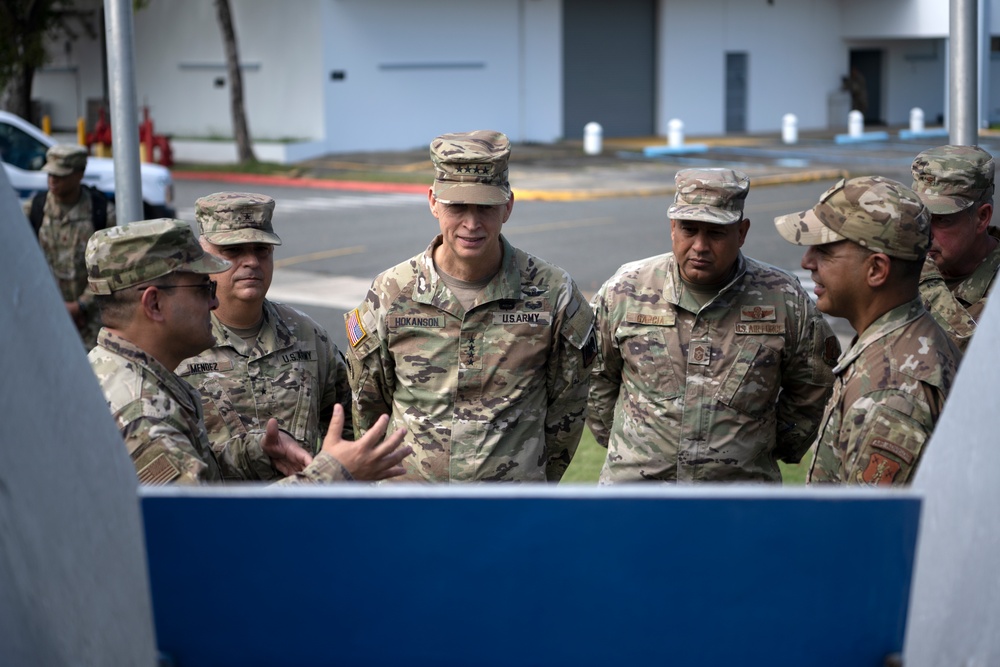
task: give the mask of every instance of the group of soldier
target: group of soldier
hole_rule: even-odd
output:
[[[509,140],[501,132],[479,131],[438,136],[429,147],[436,176],[426,196],[441,230],[424,252],[377,275],[364,302],[344,316],[348,346],[342,353],[318,323],[295,309],[266,298],[274,270],[274,199],[260,194],[221,192],[196,200],[197,235],[186,221],[159,219],[114,226],[113,205],[86,195],[81,183],[86,154],[81,147],[56,146],[47,155],[50,188],[37,234],[122,436],[143,484],[259,481],[289,484],[353,480],[422,482],[559,481],[573,458],[585,423],[608,452],[599,478],[603,484],[649,480],[682,482],[781,481],[779,461],[797,463],[814,446],[809,482],[900,486],[912,480],[1000,266],[1000,233],[991,225],[994,176],[993,157],[976,146],[941,146],[914,159],[912,188],[878,175],[839,181],[809,210],[774,218],[780,236],[805,248],[802,264],[815,281],[815,302],[793,275],[741,254],[750,223],[743,213],[750,179],[736,169],[681,169],[668,213],[673,251],[623,265],[588,302],[566,271],[511,245],[501,232],[515,204],[508,178]],[[823,315],[846,318],[857,334],[845,353]],[[97,205],[107,206],[103,225],[93,222]]]

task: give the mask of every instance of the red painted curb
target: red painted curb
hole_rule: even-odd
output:
[[[385,193],[410,193],[423,194],[427,192],[429,185],[401,183],[388,183],[321,179],[252,174],[186,171],[172,171],[173,180],[188,181],[212,181],[285,187]]]

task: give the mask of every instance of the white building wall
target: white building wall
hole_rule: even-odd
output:
[[[564,136],[563,117],[562,73],[563,69],[562,0],[518,0],[523,32],[521,38],[522,52],[520,64],[523,92],[520,107],[520,134],[514,137],[521,141],[552,142]]]
[[[521,0],[426,0],[419,2],[396,0],[325,0],[332,4],[324,32],[326,69],[344,71],[343,81],[327,81],[327,139],[332,151],[399,149],[426,145],[437,134],[488,128],[506,132],[515,140],[523,139],[521,54],[538,52],[538,43],[522,44]],[[523,81],[538,100],[539,77]],[[550,20],[552,12],[543,8],[531,15]],[[553,69],[551,64],[542,62],[542,81]],[[551,0],[544,0],[542,4],[552,6]]]
[[[232,137],[229,90],[222,39],[213,3],[202,0],[174,0],[150,3],[148,7],[135,13],[136,68],[139,103],[148,101],[157,131],[181,136],[200,137]],[[231,4],[241,62],[249,128],[254,139],[315,139],[323,137],[322,104],[321,31],[318,0],[234,0]],[[227,82],[219,88],[214,83],[219,77]]]
[[[256,140],[301,139],[318,151],[403,149],[423,145],[440,132],[485,128],[501,129],[514,140],[548,142],[566,136],[562,124],[562,0],[233,0],[251,132]],[[839,88],[851,48],[881,48],[884,52],[882,111],[889,124],[906,124],[911,106],[920,106],[931,124],[946,107],[947,0],[804,0],[748,3],[742,0],[660,0],[657,61],[656,132],[664,136],[671,117],[685,121],[687,135],[723,133],[725,120],[725,52],[742,50],[748,54],[747,130],[751,132],[777,132],[784,113],[796,113],[801,130],[829,127],[828,96]],[[157,131],[180,137],[231,137],[228,85],[215,87],[216,78],[227,79],[222,43],[213,5],[205,0],[156,1],[135,13],[138,104],[149,104]],[[86,111],[86,100],[103,96],[101,42],[84,37],[68,45],[61,39],[52,44],[53,61],[35,77],[35,97],[47,103],[56,127],[69,130]],[[987,71],[989,116],[1000,117],[1000,67]],[[1000,35],[1000,0],[989,0],[992,32]],[[97,10],[100,0],[83,0],[83,7]],[[342,81],[330,80],[334,70],[346,73]],[[89,19],[99,33],[96,12]]]
[[[884,64],[887,74],[883,79],[884,87],[883,115],[889,125],[908,125],[911,108],[918,107],[923,110],[927,127],[940,125],[945,111],[946,79],[945,42],[939,39],[894,41],[884,45]]]
[[[662,72],[658,94],[657,133],[665,134],[669,119],[678,118],[685,122],[685,132],[692,135],[722,133],[725,126],[725,52],[748,52],[748,93],[747,128],[749,132],[775,131],[780,128],[782,115],[789,112],[797,114],[801,129],[827,127],[827,95],[838,88],[847,67],[847,51],[839,35],[840,14],[836,0],[800,0],[794,3],[747,3],[740,0],[707,0],[700,2],[681,2],[661,0],[660,11],[658,69]]]
[[[871,39],[933,37],[947,36],[949,28],[949,0],[839,0],[843,10],[842,37],[846,39]]]
[[[94,98],[99,99],[103,96],[103,65],[100,39],[90,39],[89,34],[100,35],[101,30],[98,9],[101,5],[100,0],[82,0],[75,5],[79,11],[78,18],[70,22],[72,28],[80,37],[74,41],[62,34],[52,40],[47,48],[51,59],[42,69],[36,71],[31,98],[42,101],[45,112],[49,113],[54,128],[75,131],[77,119],[86,116],[88,99]],[[85,29],[83,23],[90,27]]]

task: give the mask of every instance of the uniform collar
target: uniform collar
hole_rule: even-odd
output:
[[[250,357],[254,351],[259,348],[262,356],[290,347],[293,338],[290,331],[284,321],[279,317],[275,305],[265,298],[263,305],[263,320],[255,345],[249,345],[240,337],[230,332],[228,328],[219,320],[213,311],[212,316],[212,327],[217,347],[230,347],[243,357]]]
[[[97,345],[147,371],[159,381],[184,408],[190,411],[195,409],[195,404],[192,397],[192,388],[175,374],[150,355],[130,341],[112,332],[106,328],[102,328],[98,335]]]
[[[841,357],[833,371],[834,375],[840,375],[863,353],[865,349],[891,333],[917,319],[926,312],[921,300],[918,296],[917,298],[900,305],[883,314],[878,318],[861,334],[856,336],[851,346]]]
[[[444,240],[440,234],[433,239],[428,247],[417,259],[417,279],[414,285],[412,297],[415,302],[432,305],[442,310],[458,314],[462,312],[462,307],[448,288],[435,268],[433,258],[434,251]],[[500,270],[485,288],[476,305],[503,299],[517,299],[521,298],[520,287],[520,277],[515,250],[503,235],[499,236],[503,249],[503,258]]]

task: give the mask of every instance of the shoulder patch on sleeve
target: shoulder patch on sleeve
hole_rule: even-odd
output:
[[[823,360],[828,366],[833,367],[837,365],[841,352],[841,347],[839,341],[835,335],[827,336],[824,342]]]
[[[369,334],[364,328],[359,310],[357,308],[347,314],[345,321],[346,334],[349,342],[352,348],[356,348],[361,342],[367,338]]]
[[[161,449],[150,461],[144,462],[141,458],[136,461],[138,478],[141,483],[151,485],[167,484],[181,476],[181,471],[170,458],[166,451]]]
[[[583,356],[584,365],[589,366],[593,363],[598,353],[598,346],[596,333],[592,330],[584,345],[581,349]]]
[[[590,338],[593,338],[594,320],[594,315],[592,310],[588,307],[577,307],[573,315],[568,318],[563,324],[561,330],[561,334],[575,347],[582,350]],[[586,301],[582,303],[586,306]],[[577,306],[580,305],[578,301]]]

